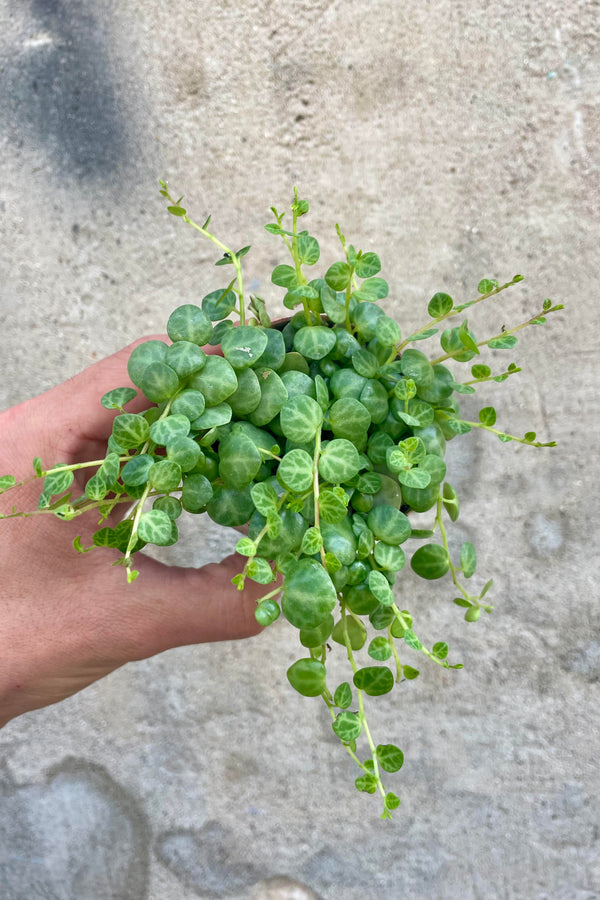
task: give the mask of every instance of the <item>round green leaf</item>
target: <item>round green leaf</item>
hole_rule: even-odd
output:
[[[351,314],[351,319],[356,327],[357,331],[357,337],[362,341],[366,342],[371,340],[375,337],[376,323],[379,317],[385,315],[383,309],[378,305],[367,303],[361,303],[356,305]]]
[[[280,615],[280,608],[278,604],[275,600],[270,599],[260,602],[255,611],[255,617],[257,622],[262,626],[267,626],[273,623]]]
[[[427,387],[419,386],[418,391],[418,398],[430,404],[445,406],[444,401],[448,401],[456,387],[453,374],[448,368],[440,364],[433,365],[434,379],[432,383]],[[475,391],[470,386],[462,386],[462,389],[466,390]]]
[[[472,607],[467,609],[464,617],[466,621],[473,622],[477,621],[480,617],[481,613],[481,607]]]
[[[142,377],[146,369],[151,363],[164,361],[168,347],[165,342],[157,340],[150,340],[144,342],[136,347],[130,355],[127,365],[128,374],[134,384],[141,388]]]
[[[185,437],[189,434],[190,428],[190,422],[186,415],[178,414],[171,414],[152,423],[150,427],[150,439],[159,446],[165,446],[171,441],[178,437]]]
[[[253,369],[250,368],[238,369],[236,373],[238,382],[238,386],[235,392],[229,397],[227,401],[236,417],[244,416],[250,413],[256,409],[261,399],[261,393],[259,381],[257,376]]]
[[[127,449],[135,448],[147,441],[149,437],[150,427],[144,416],[129,413],[125,413],[116,417],[113,422],[112,435],[114,439],[120,447]]]
[[[216,428],[223,425],[227,425],[231,421],[232,415],[232,409],[229,403],[222,402],[208,408],[196,419],[191,424],[191,429],[195,432]]]
[[[371,666],[359,669],[354,675],[353,682],[358,689],[363,691],[370,696],[377,696],[382,695],[391,691],[394,685],[394,678],[392,673],[388,667]]]
[[[476,551],[474,545],[469,542],[462,543],[460,554],[460,562],[463,573],[466,578],[470,578],[474,573],[476,569]]]
[[[443,577],[449,569],[450,561],[447,553],[443,546],[436,544],[426,544],[418,549],[413,555],[411,561],[411,568],[421,577],[430,580],[434,580]]]
[[[186,341],[178,341],[170,346],[165,357],[164,362],[175,371],[179,378],[183,379],[204,368],[206,361],[206,355],[202,349],[195,343]]]
[[[102,406],[108,409],[122,409],[125,404],[137,396],[138,392],[134,389],[127,387],[113,389],[103,395],[100,402]]]
[[[363,279],[372,277],[378,274],[381,269],[381,264],[379,256],[375,253],[370,251],[365,253],[356,261],[355,268],[356,273],[359,278]]]
[[[286,351],[285,342],[282,334],[278,329],[263,327],[262,332],[267,338],[267,345],[260,358],[260,365],[278,371],[284,363],[286,355]]]
[[[215,486],[212,496],[207,504],[207,511],[211,519],[218,524],[231,527],[239,526],[248,522],[254,509],[249,486],[241,490],[225,487]]]
[[[170,418],[174,415],[181,415],[187,418],[190,422],[199,417],[205,411],[206,402],[203,394],[195,390],[184,390],[172,401]]]
[[[182,506],[180,500],[172,496],[157,497],[153,504],[153,509],[157,509],[167,513],[168,516],[173,520],[178,519],[182,512]]]
[[[162,362],[154,362],[145,368],[139,385],[147,398],[153,402],[160,403],[168,399],[174,395],[179,387],[179,378],[176,372],[168,365]]]
[[[258,427],[269,424],[281,410],[288,397],[286,388],[278,374],[270,369],[262,369],[257,372],[261,394],[260,404],[249,414],[250,423]]]
[[[267,345],[267,337],[260,328],[247,325],[241,325],[236,328],[230,329],[221,341],[221,346],[224,356],[234,369],[243,369],[254,365],[262,355]]]
[[[295,269],[288,265],[277,265],[272,273],[271,278],[272,283],[278,286],[288,289],[294,288],[298,283]]]
[[[347,518],[336,524],[332,524],[325,522],[321,522],[321,531],[323,540],[323,544],[327,552],[334,554],[342,565],[349,565],[354,562],[356,555],[356,539],[349,521]]]
[[[335,323],[344,323],[346,316],[345,294],[336,292],[325,283],[321,288],[320,292],[321,304],[325,313],[330,320]]]
[[[314,265],[319,260],[320,252],[318,241],[307,233],[303,232],[297,237],[297,247],[299,259],[303,264],[310,265]]]
[[[439,486],[445,477],[446,473],[446,465],[443,459],[433,454],[428,454],[419,464],[420,469],[424,470],[429,473],[431,479],[430,484],[435,486]]]
[[[375,630],[380,630],[388,628],[392,624],[395,619],[395,615],[394,610],[390,607],[382,607],[382,606],[375,609],[373,613],[369,616],[369,620],[372,626]]]
[[[341,484],[351,480],[359,472],[361,461],[359,454],[354,444],[342,437],[329,441],[320,454],[318,465],[319,474],[323,480],[332,484]]]
[[[335,332],[331,329],[324,326],[305,326],[297,331],[294,337],[294,350],[302,354],[305,358],[313,360],[319,360],[323,358],[332,350],[336,343],[336,339]]]
[[[219,474],[227,486],[240,489],[251,483],[257,474],[262,462],[260,453],[253,441],[244,432],[232,432],[219,443]]]
[[[382,636],[378,636],[371,641],[368,648],[368,655],[373,659],[380,661],[386,661],[392,656],[392,648],[388,640]]]
[[[439,659],[444,659],[447,657],[449,650],[448,644],[445,642],[436,642],[432,648],[432,652],[435,657]]]
[[[411,488],[422,489],[426,488],[430,484],[431,478],[429,472],[419,468],[411,468],[413,469],[399,471],[397,475],[399,481],[402,486],[406,486]]]
[[[251,494],[253,502],[256,508],[263,516],[267,516],[270,512],[276,512],[278,499],[277,494],[273,486],[265,482],[260,482],[251,486]]]
[[[408,349],[403,352],[400,361],[402,373],[408,378],[412,379],[418,387],[428,387],[433,383],[434,377],[434,373],[431,364],[423,352],[414,349]]]
[[[271,567],[266,559],[257,556],[248,563],[247,574],[250,579],[261,584],[268,584],[273,581],[275,576]]]
[[[377,745],[377,754],[378,762],[385,771],[392,773],[399,771],[402,767],[404,762],[404,756],[402,750],[393,744]]]
[[[213,328],[210,318],[200,307],[192,304],[184,304],[175,309],[170,315],[167,325],[167,333],[172,341],[188,341],[200,346],[207,344],[210,339]]]
[[[375,544],[374,551],[375,560],[380,567],[387,571],[399,571],[405,566],[405,555],[402,548],[388,544],[381,541]]]
[[[330,427],[336,437],[355,441],[368,430],[371,420],[370,414],[360,401],[349,397],[345,397],[334,402],[331,406],[329,412],[329,419]]]
[[[391,792],[387,792],[384,799],[384,805],[386,810],[393,810],[397,809],[400,805],[401,801],[399,797],[395,794]]]
[[[346,397],[350,397],[358,400],[368,380],[352,368],[340,368],[335,371],[330,379],[329,386],[332,394],[338,399]]]
[[[364,494],[372,495],[376,494],[381,490],[382,484],[382,479],[381,475],[373,471],[369,471],[360,475],[356,485],[357,490]]]
[[[169,460],[161,460],[152,465],[148,471],[147,480],[156,490],[167,493],[178,488],[181,482],[182,472],[181,467],[176,463]]]
[[[378,343],[383,347],[388,348],[392,348],[398,345],[401,340],[401,332],[400,327],[396,321],[385,315],[378,318],[376,323],[375,334]]]
[[[204,394],[207,406],[212,407],[224,401],[236,391],[238,384],[237,378],[233,368],[227,360],[217,355],[208,355],[203,370],[193,375],[190,381],[190,387]]]
[[[352,693],[350,685],[346,682],[342,682],[336,689],[334,695],[334,703],[338,708],[346,709],[352,704]]]
[[[479,419],[482,424],[489,427],[493,427],[496,422],[496,411],[492,406],[483,408],[479,412]]]
[[[277,478],[281,485],[287,490],[300,494],[310,489],[313,482],[313,460],[307,452],[301,449],[293,449],[286,454],[279,465],[277,471]]]
[[[298,628],[313,628],[319,625],[334,609],[337,601],[337,593],[329,575],[317,561],[304,558],[299,561],[287,575],[284,584],[282,605],[283,613],[291,624]]]
[[[389,286],[385,279],[377,277],[373,277],[364,281],[359,290],[354,291],[354,297],[361,301],[375,302],[388,296],[389,290]]]
[[[318,660],[310,658],[297,660],[287,671],[287,678],[294,689],[304,696],[311,697],[320,695],[325,690],[326,684],[326,669],[322,662]]]
[[[166,512],[158,509],[154,509],[146,513],[143,513],[139,521],[137,531],[138,535],[143,541],[161,546],[165,546],[171,544],[172,532],[174,522]]]
[[[332,523],[337,523],[343,521],[347,515],[347,507],[343,499],[336,494],[333,490],[325,489],[320,492],[318,504],[321,519],[325,522]]]
[[[410,536],[411,526],[407,516],[394,507],[384,504],[379,506],[375,506],[368,515],[367,522],[369,528],[377,539],[396,546],[404,542]]]
[[[298,396],[307,396],[315,400],[316,392],[315,383],[308,373],[292,369],[279,374],[285,386],[288,393],[288,399]]]
[[[447,315],[453,308],[453,300],[447,293],[439,292],[434,294],[428,305],[428,313],[432,319]]]
[[[300,643],[307,648],[314,648],[319,647],[324,644],[331,635],[334,625],[333,615],[329,615],[321,624],[316,627],[311,629],[307,628],[300,629],[299,634]]]
[[[209,480],[202,474],[195,473],[184,476],[183,481],[181,500],[184,509],[189,512],[196,513],[203,510],[212,497],[213,493],[213,489]]]
[[[233,291],[225,289],[220,289],[210,293],[203,298],[202,303],[202,309],[208,318],[213,321],[218,321],[225,318],[233,311],[236,306],[236,296]]]
[[[360,375],[366,378],[371,379],[376,378],[379,373],[380,366],[376,356],[366,349],[361,349],[352,354],[351,360],[354,370]]]
[[[360,734],[362,729],[362,722],[360,716],[355,713],[345,711],[338,714],[332,723],[332,727],[335,733],[343,742],[347,743],[357,739]]]
[[[335,291],[344,291],[350,285],[352,272],[350,266],[345,262],[336,262],[328,269],[325,275],[325,280],[328,286]]]
[[[309,396],[303,395],[296,395],[287,400],[281,408],[280,417],[280,424],[283,434],[290,440],[296,443],[306,444],[313,440],[323,421],[323,412],[319,404]]]
[[[167,459],[178,464],[183,472],[187,472],[195,468],[202,455],[202,451],[196,442],[192,439],[188,437],[177,437],[167,443]]]
[[[303,537],[301,548],[302,553],[308,556],[313,556],[319,552],[323,546],[323,539],[320,529],[313,525],[312,527],[308,528]],[[331,571],[328,567],[328,570],[331,575]]]
[[[348,635],[349,642],[352,650],[360,650],[363,646],[366,640],[367,634],[364,624],[348,616],[346,618],[346,631]],[[343,621],[339,620],[334,627],[331,637],[335,641],[345,647],[345,638]]]
[[[349,609],[357,615],[369,615],[378,608],[379,603],[370,590],[367,583],[352,584],[352,580],[349,578],[349,583],[353,585],[344,591],[344,600]],[[351,573],[356,564],[350,567]],[[364,565],[360,560],[359,564]]]
[[[269,531],[261,538],[258,549],[261,555],[270,558],[274,558],[279,554],[300,549],[303,536],[306,529],[306,523],[301,514],[285,508],[280,514],[272,513],[268,515],[268,520],[257,512],[253,513],[249,526],[249,536],[255,540],[263,529],[265,524],[269,524]]]
[[[144,454],[134,457],[126,463],[121,472],[121,479],[126,486],[138,486],[146,483],[148,479],[148,473],[154,462],[154,457]]]
[[[394,596],[389,582],[383,573],[373,570],[369,573],[368,581],[368,585],[371,592],[382,605],[387,606],[391,606],[394,602]]]

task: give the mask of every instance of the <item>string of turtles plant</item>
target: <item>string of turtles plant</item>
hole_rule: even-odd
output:
[[[492,580],[473,590],[470,585],[477,565],[474,544],[463,542],[457,560],[450,553],[446,527],[459,517],[459,498],[446,478],[445,443],[476,428],[535,448],[555,445],[538,441],[533,431],[519,437],[496,428],[495,408],[484,405],[475,421],[462,419],[457,398],[491,382],[503,382],[521,370],[513,362],[498,372],[479,360],[482,349],[513,350],[519,330],[544,323],[548,314],[563,308],[546,299],[534,317],[479,341],[463,313],[523,280],[520,274],[507,283],[482,279],[475,299],[456,305],[448,293],[437,292],[427,304],[428,321],[407,337],[380,305],[389,291],[377,253],[356,250],[335,226],[344,254],[319,277],[308,277],[321,256],[318,240],[298,225],[310,206],[295,193],[287,229],[284,215],[272,206],[274,221],[264,227],[284,242],[292,263],[275,266],[271,282],[284,290],[283,304],[291,312],[287,323],[273,326],[263,298],[245,295],[241,262],[250,248],[231,251],[209,229],[210,218],[198,226],[161,181],[169,212],[198,231],[222,251],[216,266],[232,266],[234,275],[200,301],[177,307],[167,321],[169,343],[150,339],[132,351],[127,373],[150,403],[143,414],[124,411],[138,391],[127,386],[110,390],[100,399],[103,406],[117,411],[105,459],[71,465],[33,463],[34,477],[44,480],[37,510],[4,517],[50,513],[66,521],[93,510],[101,517],[92,545],[117,549],[129,583],[138,576],[133,557],[147,544],[166,546],[176,543],[181,512],[206,513],[221,526],[249,526],[236,548],[246,562],[233,580],[240,591],[248,578],[266,587],[254,613],[260,625],[269,626],[282,614],[298,631],[302,655],[286,672],[291,685],[305,697],[322,697],[331,717],[333,730],[361,772],[354,782],[359,791],[381,794],[384,819],[401,803],[399,797],[384,786],[383,778],[403,767],[403,752],[393,743],[375,743],[365,713],[365,698],[388,694],[395,685],[418,677],[418,669],[405,660],[413,653],[449,670],[463,667],[449,661],[446,641],[429,646],[417,636],[410,611],[399,607],[393,588],[406,563],[404,546],[420,545],[409,553],[411,570],[428,581],[450,576],[467,622],[491,611],[487,596]],[[344,649],[350,669],[347,682],[328,682],[327,662],[337,643]],[[75,470],[95,468],[82,496],[72,497]],[[442,352],[431,359],[412,345],[438,336]],[[408,514],[433,511],[432,528],[414,528]],[[468,364],[475,360],[465,380],[458,380],[444,362]],[[101,524],[121,503],[127,514],[114,528]],[[2,492],[18,486],[14,476],[0,477]],[[73,545],[80,553],[89,550],[78,536]],[[220,355],[203,351],[207,343],[220,349]],[[273,586],[277,573],[283,574],[283,587]]]

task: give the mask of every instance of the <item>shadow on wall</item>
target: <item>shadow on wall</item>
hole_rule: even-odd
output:
[[[129,159],[127,125],[113,79],[113,69],[107,47],[111,20],[101,21],[91,13],[89,4],[73,4],[63,0],[32,0],[28,16],[13,55],[6,61],[0,85],[0,110],[4,110],[2,127],[18,147],[28,140],[46,153],[59,173],[81,179],[102,178],[123,168]]]

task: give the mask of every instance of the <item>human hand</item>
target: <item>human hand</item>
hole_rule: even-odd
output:
[[[109,550],[96,549],[88,555],[74,552],[72,541],[78,533],[85,540],[98,526],[93,512],[69,522],[61,522],[49,513],[0,521],[2,552],[0,563],[3,600],[0,627],[0,727],[22,713],[63,700],[129,661],[144,659],[175,646],[248,637],[262,630],[253,617],[257,599],[264,593],[264,586],[247,580],[244,591],[237,591],[230,579],[243,568],[244,560],[236,554],[197,569],[171,567],[138,555],[140,578],[128,585],[122,567],[110,565]],[[45,466],[103,458],[115,413],[100,406],[101,395],[112,387],[130,385],[126,364],[132,350],[143,338],[48,392],[0,413],[0,474],[9,472],[19,479],[28,477],[33,456],[41,456]],[[40,485],[34,482],[20,488],[20,508],[36,509]],[[141,396],[127,406],[131,412],[141,412],[149,403]],[[8,513],[12,505],[7,496],[0,511]],[[106,524],[116,524],[120,516],[116,511]]]

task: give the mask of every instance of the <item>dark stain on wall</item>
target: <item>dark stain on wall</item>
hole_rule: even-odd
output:
[[[92,12],[92,3],[73,3],[66,0],[32,0],[26,23],[12,57],[6,60],[0,84],[0,111],[10,138],[22,146],[23,141],[35,143],[47,153],[58,172],[82,179],[106,177],[117,170],[128,160],[128,122],[121,109],[118,85],[114,81],[114,67],[108,52],[110,17],[103,20]]]

